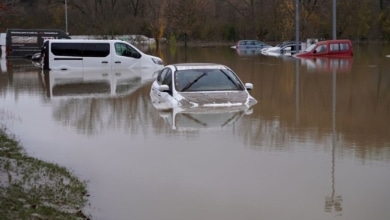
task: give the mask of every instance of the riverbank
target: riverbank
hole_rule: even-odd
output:
[[[15,138],[5,132],[5,128],[0,128],[0,219],[76,219],[78,220],[90,218],[84,214],[82,210],[86,203],[87,198],[86,183],[81,181],[74,175],[65,168],[55,164],[45,162],[28,156]]]

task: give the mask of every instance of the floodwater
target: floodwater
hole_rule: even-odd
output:
[[[163,48],[158,54],[166,63],[185,62],[210,62],[226,64],[238,73],[243,81],[253,83],[254,89],[250,92],[259,102],[246,114],[226,112],[185,113],[174,111],[160,112],[153,107],[148,93],[154,74],[148,70],[117,73],[43,73],[28,61],[1,61],[0,88],[0,124],[17,137],[30,155],[66,167],[88,183],[89,201],[84,211],[94,219],[137,220],[256,220],[260,219],[319,220],[339,219],[344,220],[390,220],[390,57],[390,45],[376,44],[355,45],[353,59],[313,60],[297,60],[290,57],[265,56],[254,51],[236,51],[227,47]]]

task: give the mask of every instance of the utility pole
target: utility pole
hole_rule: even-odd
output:
[[[332,18],[333,22],[332,21],[333,28],[333,38],[334,40],[337,39],[336,32],[336,0],[333,0],[333,20]]]
[[[68,31],[68,23],[67,8],[67,0],[65,0],[65,31],[68,35],[69,34]]]
[[[299,37],[299,0],[296,0],[295,3],[295,16],[296,14],[295,18],[296,28],[295,26],[296,30],[296,38],[295,36],[296,43],[296,47],[295,52],[298,53],[299,51],[299,40],[300,42]]]

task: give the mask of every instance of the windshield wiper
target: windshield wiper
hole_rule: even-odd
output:
[[[203,73],[203,74],[199,76],[192,81],[187,84],[183,89],[181,89],[182,92],[187,90],[188,89],[193,85],[201,78],[207,74],[208,73]]]
[[[240,84],[239,84],[233,79],[223,70],[221,69],[220,71],[234,84],[237,88],[242,89],[243,89],[241,85],[240,87]]]

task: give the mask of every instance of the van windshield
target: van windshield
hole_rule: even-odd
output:
[[[136,50],[129,45],[122,43],[115,43],[115,50],[117,55],[122,56],[130,57],[135,58],[141,58],[141,54]]]

